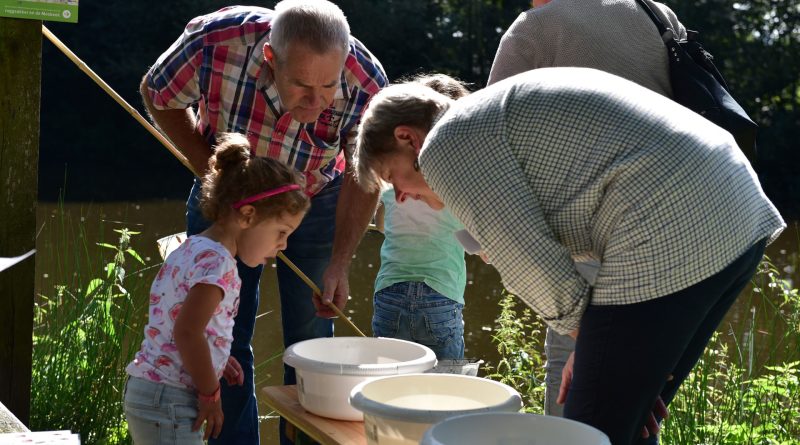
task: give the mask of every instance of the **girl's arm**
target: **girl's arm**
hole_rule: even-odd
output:
[[[223,290],[217,286],[200,283],[191,288],[176,320],[173,333],[176,344],[185,368],[192,378],[199,394],[210,395],[217,393],[220,384],[212,365],[211,356],[205,332],[206,327],[215,310],[224,297]],[[200,400],[198,406],[198,417],[192,429],[197,430],[206,420],[205,439],[212,435],[216,438],[221,430],[223,421],[221,405],[219,400],[212,402]]]

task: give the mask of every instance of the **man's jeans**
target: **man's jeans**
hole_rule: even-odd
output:
[[[463,325],[463,305],[438,293],[423,282],[401,282],[380,290],[374,294],[374,310],[372,324],[374,336],[396,338],[411,341],[427,346],[434,351],[438,359],[462,359],[464,354]]]
[[[222,432],[218,439],[208,441],[212,445],[254,445],[259,443],[258,412],[253,378],[254,370],[254,359],[251,345],[259,301],[259,283],[263,266],[251,268],[238,261],[237,266],[242,283],[238,313],[234,320],[233,340],[230,354],[239,361],[244,372],[244,386],[229,386],[222,380],[221,400],[225,417]],[[311,208],[296,231],[288,238],[288,247],[283,253],[319,286],[322,281],[322,275],[330,260],[335,229],[335,211],[342,180],[338,178],[312,198]],[[333,336],[333,321],[316,317],[312,299],[312,291],[291,269],[280,261],[276,259],[278,284],[280,296],[284,346],[312,338]],[[211,224],[202,217],[199,207],[200,182],[196,178],[187,205],[187,236],[204,231]],[[285,366],[284,384],[295,384],[294,368]],[[285,431],[281,425],[281,434]]]
[[[562,335],[547,327],[544,349],[547,359],[545,365],[545,369],[546,373],[545,378],[546,383],[545,392],[545,403],[544,410],[546,415],[563,417],[563,406],[556,403],[561,384],[562,372],[568,358],[575,348],[575,341],[570,335]]]

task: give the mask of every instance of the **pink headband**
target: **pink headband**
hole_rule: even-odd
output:
[[[234,209],[238,209],[243,206],[266,198],[272,196],[291,191],[301,189],[300,185],[296,184],[290,184],[282,186],[259,193],[243,199],[233,204],[232,206]]]

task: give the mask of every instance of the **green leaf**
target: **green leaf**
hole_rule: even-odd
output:
[[[136,251],[131,248],[128,248],[126,251],[128,254],[140,262],[140,263],[144,265],[145,263],[143,260]]]
[[[108,278],[112,278],[116,268],[116,264],[114,263],[108,263],[105,268],[106,272],[106,277]]]
[[[94,293],[97,288],[101,287],[104,283],[103,279],[96,278],[92,280],[91,280],[87,287],[85,294],[85,296],[88,296]]]
[[[132,231],[128,229],[113,229],[114,232],[125,235],[137,235],[142,233],[140,232]]]

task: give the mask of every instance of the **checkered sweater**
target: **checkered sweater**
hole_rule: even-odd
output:
[[[564,334],[577,327],[587,304],[616,305],[647,301],[682,290],[720,271],[760,239],[776,237],[786,224],[763,192],[753,170],[728,133],[680,105],[639,85],[597,70],[582,68],[544,68],[514,76],[456,102],[429,133],[419,160],[425,180],[488,253],[507,287],[533,308],[555,330]],[[577,272],[572,258],[587,255],[600,259],[601,265],[593,290]]]

